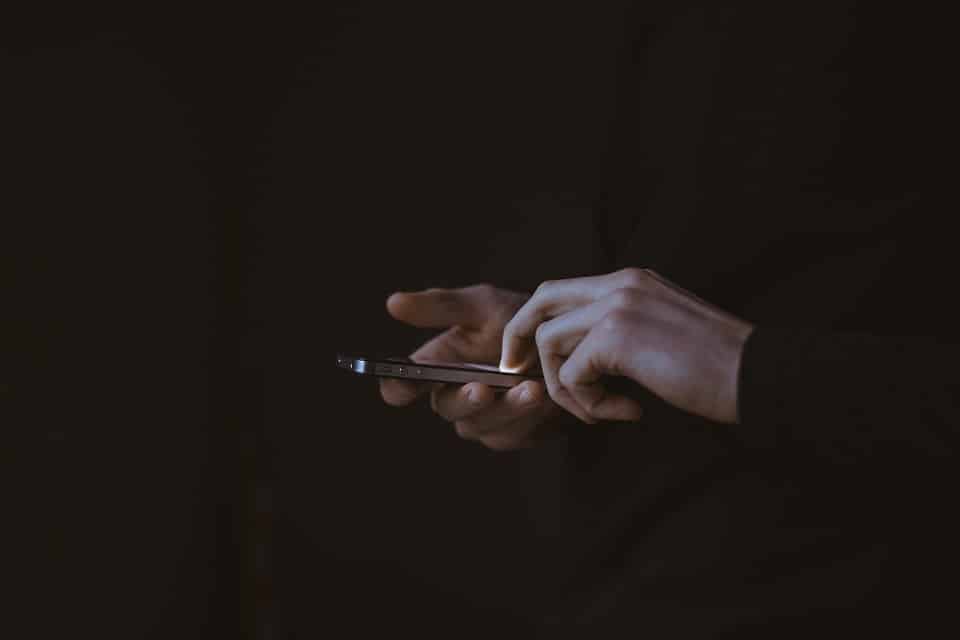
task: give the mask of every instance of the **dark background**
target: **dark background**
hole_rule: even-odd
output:
[[[389,291],[488,282],[520,289],[594,268],[589,212],[617,96],[615,74],[625,52],[623,9],[615,4],[577,11],[541,1],[464,7],[438,2],[317,5],[308,13],[239,9],[125,14],[48,7],[44,14],[14,15],[4,23],[2,138],[8,168],[2,197],[0,347],[0,390],[5,458],[4,579],[13,594],[4,623],[26,638],[81,632],[106,637],[315,637],[346,624],[357,634],[385,628],[473,637],[524,635],[526,606],[549,575],[562,490],[556,450],[495,454],[461,440],[423,406],[400,411],[381,405],[375,385],[334,370],[336,351],[411,351],[426,335],[391,322],[382,304]]]

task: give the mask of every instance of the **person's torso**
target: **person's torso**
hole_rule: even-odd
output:
[[[896,335],[947,335],[960,318],[946,294],[955,266],[949,225],[956,197],[953,176],[959,101],[951,96],[957,49],[948,38],[946,17],[850,2],[824,6],[750,2],[731,7],[677,9],[637,47],[627,68],[610,163],[611,189],[606,199],[618,266],[649,267],[706,299],[757,324]],[[931,575],[911,545],[923,537],[877,529],[895,519],[885,508],[899,481],[879,471],[896,460],[825,461],[797,451],[772,458],[747,450],[716,426],[669,410],[646,424],[620,425],[576,435],[570,445],[571,526],[579,532],[580,552],[571,553],[578,607],[565,604],[564,624],[622,620],[676,633],[741,633],[773,621],[822,620],[847,615],[859,625],[857,606],[899,597],[904,586],[892,583]],[[886,625],[907,620],[892,613]]]

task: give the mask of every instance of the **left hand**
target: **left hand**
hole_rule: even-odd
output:
[[[738,374],[743,346],[755,326],[711,305],[647,269],[629,268],[606,275],[544,282],[504,328],[501,369],[521,372],[534,364],[538,355],[550,397],[558,404],[588,424],[604,420],[639,420],[643,410],[635,400],[608,392],[601,384],[601,376],[621,376],[631,379],[675,407],[720,423],[737,423]]]

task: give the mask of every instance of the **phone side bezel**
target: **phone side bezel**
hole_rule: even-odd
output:
[[[474,369],[458,368],[454,366],[433,365],[382,358],[355,357],[337,355],[338,367],[350,370],[360,375],[401,379],[423,382],[437,382],[455,384],[463,384],[477,382],[496,388],[508,389],[533,378],[526,375],[483,371]]]

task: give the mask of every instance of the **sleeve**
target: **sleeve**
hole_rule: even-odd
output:
[[[610,273],[616,269],[617,262],[615,245],[613,241],[613,232],[611,226],[610,214],[606,207],[602,196],[598,196],[592,210],[592,237],[593,245],[591,265],[591,273],[596,274]]]
[[[922,459],[932,465],[951,464],[960,446],[960,386],[956,368],[960,360],[960,346],[925,337],[889,337],[758,327],[746,342],[741,362],[739,393],[740,424],[735,429],[746,443],[764,447],[805,449],[834,458],[880,456],[884,460]]]

